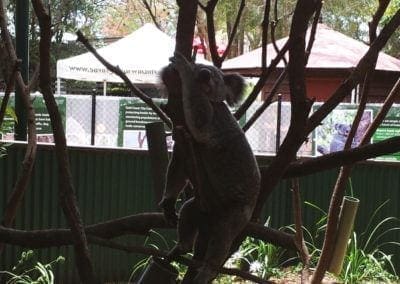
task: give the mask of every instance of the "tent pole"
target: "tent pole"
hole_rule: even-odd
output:
[[[107,81],[105,79],[103,82],[103,96],[106,96],[107,85]]]

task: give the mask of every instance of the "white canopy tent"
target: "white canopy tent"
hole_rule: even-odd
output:
[[[158,29],[152,24],[145,24],[145,25],[127,36],[119,40],[97,50],[97,52],[113,65],[118,65],[126,74],[133,84],[157,84],[159,80],[158,72],[169,63],[169,58],[173,55],[176,41]],[[70,79],[84,81],[105,82],[123,82],[120,78],[106,69],[90,52],[88,52],[80,55],[57,61],[57,90],[60,94],[60,79]],[[206,63],[206,61],[199,58],[202,63]],[[104,86],[104,95],[106,89]]]

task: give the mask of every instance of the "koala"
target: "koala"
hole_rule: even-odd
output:
[[[358,126],[357,130],[355,134],[353,143],[352,147],[355,147],[359,145],[362,140],[363,137],[369,127],[371,123],[371,112],[369,111],[365,111],[362,116]]]
[[[351,128],[351,126],[347,124],[337,123],[334,125],[336,132],[333,136],[330,145],[330,152],[335,152],[343,150]]]
[[[193,259],[202,262],[201,267],[189,268],[182,283],[210,283],[218,274],[217,270],[222,266],[229,255],[232,244],[250,220],[257,200],[260,188],[260,174],[258,165],[245,135],[226,105],[233,105],[239,101],[242,95],[244,84],[243,79],[238,75],[225,75],[218,69],[212,66],[197,64],[188,61],[180,54],[175,54],[169,66],[164,69],[163,73],[174,70],[179,74],[180,82],[175,86],[167,85],[168,101],[175,99],[170,95],[177,95],[181,91],[183,121],[181,125],[174,125],[174,138],[176,142],[167,172],[167,180],[163,198],[160,204],[164,211],[165,218],[171,223],[178,222],[178,242],[169,255],[176,256],[194,250]],[[177,219],[174,206],[180,192],[188,183],[194,186],[194,196],[182,205]],[[185,155],[194,156],[195,171],[191,171]],[[183,138],[191,140],[192,143],[185,143]],[[167,107],[167,114],[173,110]]]

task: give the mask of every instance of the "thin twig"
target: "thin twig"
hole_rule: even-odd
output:
[[[155,24],[158,29],[162,30],[162,29],[158,22],[156,17],[153,12],[149,4],[146,0],[142,0],[142,2],[146,9],[150,15],[154,24]]]
[[[375,63],[375,59],[378,55],[380,50],[385,46],[387,42],[400,25],[400,8],[384,27],[376,39],[372,44],[366,53],[361,59],[353,71],[349,76],[338,88],[324,104],[320,107],[311,115],[307,124],[307,133],[311,133],[322,121],[345,97],[349,95],[354,88],[363,80],[369,67]]]
[[[235,37],[237,33],[237,31],[245,6],[245,0],[241,0],[241,2],[239,8],[234,24],[230,33],[228,37],[228,43],[225,50],[220,59],[221,63],[226,59],[227,55],[228,55],[232,45]],[[217,53],[216,53],[217,55],[219,54]]]
[[[270,6],[271,0],[267,0],[265,3],[263,19],[262,24],[262,45],[261,64],[262,72],[265,72],[267,67],[267,51],[268,35],[268,31],[270,12]],[[278,55],[279,51],[277,51]]]
[[[167,126],[171,128],[172,126],[170,119],[166,115],[153,101],[152,99],[134,85],[123,71],[117,66],[115,66],[110,63],[96,51],[86,38],[81,31],[77,31],[77,36],[78,36],[77,40],[83,44],[89,52],[91,52],[107,69],[115,74],[121,78],[125,83],[134,95],[135,95],[148,105],[163,121]]]
[[[298,177],[292,180],[292,203],[294,215],[295,225],[295,242],[298,249],[303,266],[301,278],[301,283],[308,283],[309,274],[310,258],[309,254],[308,249],[305,243],[303,233],[302,216],[301,203],[299,183]]]
[[[285,55],[289,48],[289,44],[287,41],[280,51],[276,56],[271,62],[267,69],[268,70],[262,71],[262,72],[259,78],[259,79],[251,92],[244,102],[241,105],[235,113],[234,115],[237,120],[238,120],[245,114],[248,109],[256,99],[259,93],[265,85],[269,77],[276,68],[276,67],[280,61]]]

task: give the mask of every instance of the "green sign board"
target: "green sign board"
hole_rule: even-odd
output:
[[[33,101],[33,106],[35,110],[36,129],[38,142],[54,142],[53,133],[52,129],[51,122],[44,100],[42,96],[36,96]],[[65,128],[66,106],[66,97],[56,96],[55,98],[60,114],[62,118],[64,128]]]
[[[328,154],[329,153],[343,150],[348,135],[357,110],[357,105],[351,104],[341,104],[334,109],[322,122],[321,126],[317,127],[314,133],[314,155]],[[396,136],[400,135],[400,106],[393,105],[386,117],[373,136],[370,143],[374,143]],[[381,107],[381,105],[375,104],[367,105],[352,143],[352,147],[358,146],[367,129],[371,124]],[[396,153],[394,154],[377,157],[377,159],[382,160],[400,161],[400,153]],[[320,105],[316,105],[313,110],[316,110]]]
[[[372,138],[374,143],[396,136],[400,136],[400,106],[394,104],[391,108],[383,121],[374,134]],[[389,155],[385,155],[377,158],[381,160],[400,161],[400,153],[396,153]],[[378,110],[376,107],[376,114]]]
[[[54,142],[53,135],[50,118],[43,98],[40,94],[39,96],[33,96],[32,104],[35,111],[35,118],[36,124],[37,138],[38,142]],[[4,124],[2,128],[2,139],[7,140],[14,140],[14,123],[16,123],[12,117],[8,116],[5,119]],[[63,122],[63,126],[65,127],[66,107],[66,97],[57,96],[55,99]],[[12,108],[14,108],[15,102],[14,96],[11,96],[8,105]]]
[[[147,149],[147,141],[145,127],[146,124],[157,121],[160,121],[160,119],[156,113],[148,106],[144,102],[137,98],[130,98],[128,99],[121,99],[119,108],[120,116],[118,134],[118,146],[126,147],[143,149]],[[159,99],[153,101],[158,105],[160,104],[167,101]]]

